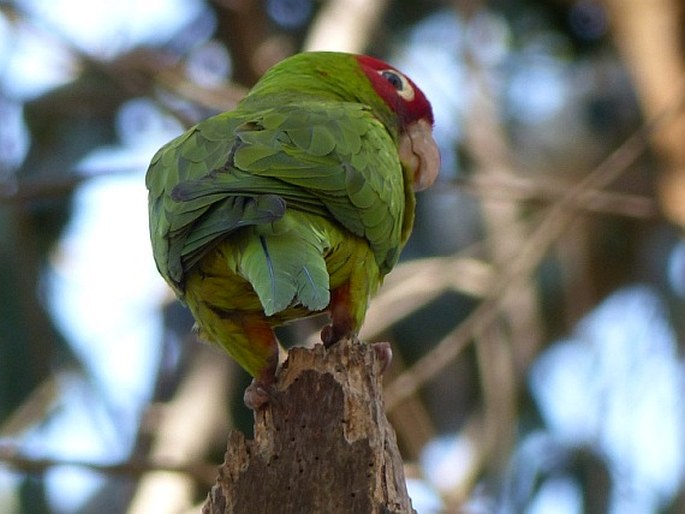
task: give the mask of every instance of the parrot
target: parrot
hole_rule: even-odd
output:
[[[160,274],[193,315],[200,338],[218,345],[254,378],[243,399],[255,411],[269,400],[284,351],[273,328],[305,317],[327,313],[331,322],[321,330],[321,340],[327,348],[346,337],[356,338],[373,295],[394,265],[412,230],[415,212],[415,192],[431,186],[439,173],[440,154],[433,136],[434,117],[430,102],[412,80],[387,63],[368,55],[320,51],[297,53],[270,67],[234,109],[205,119],[163,146],[152,158],[145,177],[148,196],[150,238],[154,260]]]

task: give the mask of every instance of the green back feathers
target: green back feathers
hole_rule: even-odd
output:
[[[331,245],[319,222],[306,225],[307,216],[326,220],[368,241],[382,276],[394,266],[413,221],[413,194],[405,182],[397,151],[397,132],[386,104],[378,98],[352,56],[344,54],[318,53],[297,55],[272,68],[235,110],[205,120],[163,147],[152,160],[145,180],[149,191],[150,227],[155,260],[161,273],[182,297],[184,276],[205,255],[229,236],[240,242],[241,257],[234,264],[256,291],[268,316],[280,311],[297,302],[312,310],[323,310],[329,301],[329,283],[323,256]]]
[[[395,140],[397,136],[397,119],[385,102],[380,98],[361,69],[355,55],[336,52],[304,52],[290,57],[271,67],[262,78],[250,91],[248,95],[241,103],[241,107],[249,109],[262,108],[269,106],[277,106],[310,98],[327,101],[338,101],[359,103],[368,106],[376,118],[384,124]]]

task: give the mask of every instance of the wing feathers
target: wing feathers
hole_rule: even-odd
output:
[[[160,150],[153,159],[146,180],[150,193],[151,218],[156,260],[160,271],[178,286],[182,285],[183,275],[220,241],[238,229],[251,226],[261,230],[283,219],[287,211],[318,215],[333,220],[354,234],[368,240],[383,274],[391,268],[403,243],[405,192],[401,165],[395,152],[387,150],[396,144],[380,122],[374,119],[367,108],[359,103],[310,102],[299,105],[280,106],[253,113],[234,111],[205,120]],[[327,275],[319,244],[301,239],[287,248],[277,236],[268,233],[264,238],[265,248],[257,241],[251,253],[254,262],[246,265],[250,279],[271,314],[293,302],[299,302],[314,310],[324,308],[328,298]],[[257,262],[267,266],[269,257],[273,276],[259,272]],[[269,286],[256,286],[261,279]]]

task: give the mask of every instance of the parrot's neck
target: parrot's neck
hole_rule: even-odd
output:
[[[307,66],[298,70],[273,68],[254,86],[250,93],[241,103],[241,107],[252,110],[256,108],[270,108],[302,102],[309,100],[322,102],[351,102],[367,105],[374,114],[386,127],[394,139],[398,139],[399,127],[397,118],[381,98],[377,95],[366,77],[353,60],[350,66],[335,73],[317,69],[316,65]]]

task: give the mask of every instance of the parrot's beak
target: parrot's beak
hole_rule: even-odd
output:
[[[399,153],[402,163],[414,171],[413,187],[416,192],[425,189],[432,185],[436,179],[440,168],[440,156],[438,148],[432,136],[432,126],[428,121],[420,119],[407,127],[400,137]]]

